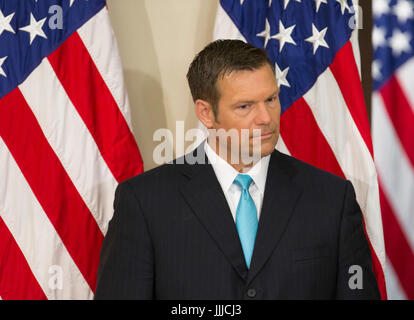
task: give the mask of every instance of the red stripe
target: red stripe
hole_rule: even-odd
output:
[[[354,55],[351,42],[349,41],[339,50],[330,68],[338,84],[351,115],[366,145],[372,156],[373,156],[373,148],[370,127],[360,78],[358,69]]]
[[[97,224],[44,135],[35,117],[19,89],[16,89],[0,100],[0,135],[3,139],[38,200],[88,284],[93,291],[96,286],[96,276],[101,245],[104,237]]]
[[[281,127],[280,129],[282,137],[290,153],[295,157],[303,161],[344,178],[346,177],[338,163],[336,158],[318,125],[310,108],[304,99],[300,97],[288,110],[284,112],[281,118]]]
[[[330,68],[336,81],[337,82],[349,111],[362,137],[372,157],[373,157],[373,147],[369,122],[361,81],[353,50],[351,41],[349,41],[339,50]],[[387,299],[387,295],[386,290],[384,274],[382,267],[376,254],[372,247],[371,243],[369,243],[371,248],[374,271],[375,272],[381,294],[382,299]],[[368,235],[366,233],[367,239],[369,239]],[[365,226],[364,224],[364,229],[366,234]]]
[[[0,296],[6,300],[46,300],[47,298],[37,281],[19,247],[0,215]]]
[[[315,166],[344,178],[346,178],[330,146],[326,140],[317,123],[310,108],[302,97],[292,105],[288,110],[284,112],[281,118],[281,135],[291,155],[299,159]],[[366,233],[364,223],[364,230],[371,249],[374,272],[376,276],[382,299],[386,299],[385,279],[382,267]]]
[[[380,182],[380,199],[384,232],[384,238],[386,253],[391,262],[399,280],[400,284],[405,292],[408,299],[413,300],[414,298],[414,254],[398,221],[396,218],[395,212],[391,206],[385,193],[382,187],[381,180]]]
[[[102,78],[79,35],[75,32],[52,54],[48,58],[56,74],[70,99],[92,135],[104,159],[115,178],[119,182],[143,172],[143,162],[137,145],[128,125],[106,84]]]
[[[414,113],[408,101],[404,92],[395,76],[394,76],[379,90],[388,114],[401,143],[413,167],[414,167]]]

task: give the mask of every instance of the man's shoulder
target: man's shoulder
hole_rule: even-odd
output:
[[[286,172],[294,178],[296,182],[303,184],[315,184],[334,185],[343,186],[348,182],[345,178],[322,169],[303,161],[289,155],[276,151],[276,160],[279,166]]]
[[[173,182],[174,183],[182,177],[190,173],[197,168],[202,167],[203,164],[208,164],[208,160],[206,160],[205,154],[195,149],[194,151],[183,156],[173,159],[173,160],[141,173],[120,183],[122,184],[126,184],[137,187],[142,186],[147,188],[157,184]]]
[[[127,184],[131,186],[141,186],[139,185],[148,186],[152,183],[157,182],[164,182],[173,179],[177,176],[178,172],[177,164],[173,162],[169,163],[166,163],[148,170],[141,173],[120,183],[123,184]]]

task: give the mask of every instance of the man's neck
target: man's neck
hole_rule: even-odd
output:
[[[239,149],[238,154],[233,154],[233,159],[232,159],[232,155],[231,148],[224,148],[224,147],[220,145],[218,141],[208,141],[207,139],[207,142],[212,149],[217,155],[223,159],[237,171],[241,173],[244,173],[248,171],[259,161],[260,161],[260,158],[255,161],[251,161],[248,163],[244,163],[243,160],[242,162],[243,158]]]

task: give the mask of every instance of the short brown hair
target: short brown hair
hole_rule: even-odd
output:
[[[269,59],[265,50],[257,48],[250,44],[239,40],[216,40],[208,45],[195,57],[190,66],[187,74],[187,78],[194,102],[198,99],[204,100],[210,103],[216,119],[218,114],[218,103],[220,98],[220,94],[217,83],[219,76],[223,77],[234,71],[253,70],[258,69],[268,63],[274,74],[275,72],[273,64]]]

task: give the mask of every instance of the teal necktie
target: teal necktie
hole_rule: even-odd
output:
[[[258,226],[257,211],[255,204],[249,192],[249,187],[253,180],[249,175],[243,174],[238,174],[234,181],[241,189],[241,196],[238,205],[236,213],[236,225],[241,243],[244,255],[246,262],[248,268],[250,268],[250,264],[253,252],[256,235]]]

